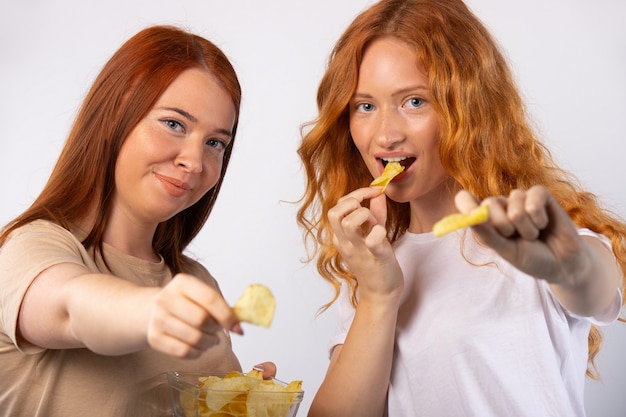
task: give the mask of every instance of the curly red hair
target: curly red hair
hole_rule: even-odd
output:
[[[348,105],[357,85],[361,60],[365,49],[375,39],[392,36],[412,46],[429,79],[430,96],[438,116],[441,134],[439,148],[442,164],[449,176],[451,190],[466,189],[480,199],[495,195],[508,195],[512,189],[526,189],[538,183],[546,186],[579,227],[585,227],[610,238],[615,255],[622,271],[626,271],[626,224],[616,215],[601,207],[594,195],[582,189],[570,173],[558,167],[550,153],[534,132],[508,64],[495,41],[480,21],[461,0],[388,0],[377,3],[360,14],[340,37],[331,53],[326,71],[318,88],[317,101],[319,113],[317,119],[303,126],[303,139],[298,151],[305,169],[306,187],[297,216],[298,222],[305,230],[305,242],[313,244],[310,260],[317,258],[317,268],[322,277],[335,287],[335,296],[324,308],[329,306],[336,300],[342,280],[349,282],[354,304],[357,283],[332,244],[332,234],[327,215],[340,197],[360,187],[367,186],[372,178],[350,137]],[[388,200],[388,232],[390,241],[395,241],[408,229],[410,216],[408,204]],[[601,333],[593,326],[589,336],[589,355],[591,368],[601,343]],[[588,376],[595,377],[593,369],[588,369]]]

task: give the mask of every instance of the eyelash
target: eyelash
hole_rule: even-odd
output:
[[[410,98],[404,102],[403,106],[407,106],[405,105],[410,104],[412,105],[409,107],[416,108],[420,107],[424,104],[425,100],[421,98],[417,97],[412,97]],[[365,112],[369,112],[373,110],[375,106],[373,104],[369,103],[360,103],[355,105],[356,111]],[[419,102],[416,104],[412,104],[412,102]]]
[[[360,103],[355,106],[355,107],[357,111],[363,112],[367,112],[371,111],[374,107],[371,103]],[[370,107],[367,109],[365,109],[365,107]]]
[[[163,121],[169,129],[174,130],[179,130],[176,128],[178,128],[182,129],[183,133],[185,130],[185,126],[180,122],[174,119],[164,119]]]
[[[420,107],[424,102],[425,101],[421,98],[417,97],[413,97],[411,98],[404,103],[410,103],[414,101],[418,101],[420,103],[416,105],[412,107],[415,107],[413,108]]]
[[[219,150],[223,150],[228,146],[226,142],[222,140],[213,138],[214,139],[211,139],[207,140],[207,145],[214,147],[216,147],[214,145],[215,143],[219,144]]]
[[[163,123],[171,130],[184,133],[186,129],[185,128],[184,124],[177,120],[168,118],[167,119],[163,119]],[[206,144],[211,147],[217,149],[221,151],[227,148],[228,144],[226,141],[216,138],[212,138],[207,140]]]

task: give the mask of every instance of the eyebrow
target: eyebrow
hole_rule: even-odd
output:
[[[195,123],[196,122],[198,121],[197,118],[188,112],[179,108],[171,107],[164,107],[161,109],[166,110],[173,111],[179,114],[189,120]]]
[[[182,109],[174,107],[164,107],[161,109],[166,110],[173,111],[177,113],[194,123],[198,123],[198,119],[190,113]],[[232,131],[227,129],[221,128],[217,128],[215,132],[220,133],[232,138]]]
[[[420,91],[418,92],[428,93],[429,89],[424,86],[408,86],[410,87],[402,88],[393,92],[392,96],[400,96],[405,94]],[[373,96],[367,93],[360,93],[356,90],[352,97],[353,98],[372,98]]]

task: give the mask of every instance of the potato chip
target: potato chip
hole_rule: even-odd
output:
[[[397,161],[392,161],[387,163],[381,175],[373,180],[370,184],[370,186],[382,186],[381,193],[384,192],[387,186],[391,181],[395,177],[406,169]]]
[[[239,300],[234,304],[234,311],[239,320],[268,328],[272,322],[275,310],[275,299],[273,295],[267,287],[261,284],[252,284],[246,288]]]
[[[468,214],[456,213],[445,217],[439,221],[434,225],[432,230],[435,236],[440,237],[457,230],[482,223],[488,220],[489,216],[489,209],[487,205],[481,205],[473,210]]]
[[[216,376],[200,377],[198,387],[205,389],[211,390],[211,395],[206,395],[206,391],[202,391],[203,395],[199,398],[201,409],[205,409],[210,412],[228,412],[242,402],[245,405],[247,398],[247,391],[252,389],[261,382],[255,378],[250,378],[237,371],[231,371],[222,378]],[[239,391],[245,391],[243,394]]]

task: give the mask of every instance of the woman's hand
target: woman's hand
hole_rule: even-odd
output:
[[[276,377],[277,373],[277,369],[276,365],[272,362],[264,362],[254,366],[253,369],[262,372],[263,376],[263,379],[270,379]]]
[[[386,196],[376,188],[362,188],[352,192],[341,198],[333,208],[329,210],[328,217],[334,233],[333,238],[333,243],[341,255],[343,260],[357,279],[359,284],[360,299],[371,297],[392,295],[398,298],[403,288],[403,280],[402,273],[395,256],[392,247],[387,238],[387,231],[385,227],[386,217]],[[363,201],[370,198],[370,208],[362,206]]]
[[[204,351],[220,342],[220,336],[226,329],[242,335],[241,327],[232,309],[217,291],[189,274],[176,274],[173,280],[160,290],[154,297],[148,326],[147,337],[149,345],[154,349],[167,354],[179,357],[192,358],[200,356]]]
[[[479,239],[518,269],[536,278],[544,279],[551,284],[555,293],[562,303],[573,312],[583,315],[592,315],[607,307],[617,294],[619,272],[610,251],[594,238],[580,236],[575,225],[567,213],[556,201],[544,186],[534,186],[526,191],[514,190],[506,197],[490,197],[481,202],[488,205],[490,210],[490,218],[488,222],[472,227]],[[479,204],[468,191],[461,191],[456,195],[455,202],[458,209],[466,214]]]
[[[495,250],[506,260],[525,273],[555,283],[563,282],[574,272],[580,269],[584,260],[579,256],[585,252],[585,247],[573,223],[567,214],[558,204],[544,186],[536,186],[526,191],[513,190],[508,197],[490,197],[481,202],[489,206],[490,217],[488,222],[473,228],[481,241]],[[455,202],[460,212],[469,212],[479,204],[467,191],[461,191],[456,195]]]

